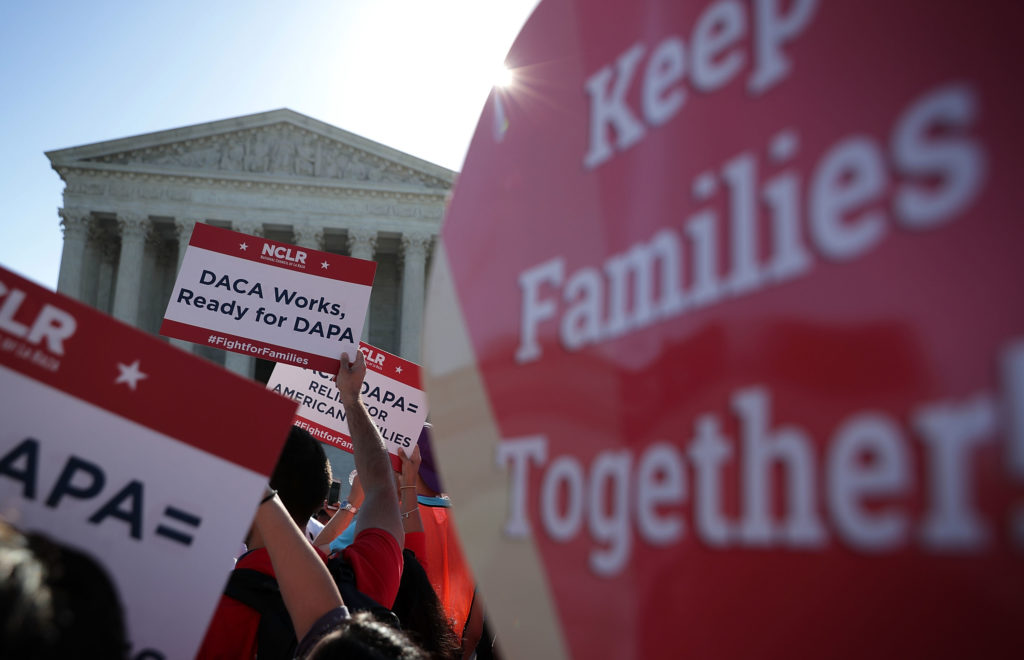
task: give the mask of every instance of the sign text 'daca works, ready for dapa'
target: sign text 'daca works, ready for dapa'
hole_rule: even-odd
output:
[[[194,658],[219,598],[232,558],[251,523],[253,512],[289,430],[295,406],[252,383],[67,298],[44,289],[0,268],[0,507],[0,516],[25,532],[37,532],[92,555],[110,573],[124,610],[132,658]]]
[[[196,224],[174,286],[161,329],[161,334],[276,362],[335,373],[341,352],[354,354],[364,322],[376,266],[374,262],[289,245],[204,224]]]

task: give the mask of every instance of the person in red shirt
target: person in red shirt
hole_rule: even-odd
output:
[[[358,353],[354,364],[343,354],[338,379],[341,403],[346,409],[356,467],[362,479],[365,496],[357,525],[356,540],[342,555],[352,566],[358,590],[388,608],[393,603],[399,587],[403,563],[401,549],[404,542],[404,533],[395,495],[390,461],[383,443],[358,394],[366,371],[363,355]],[[300,531],[326,499],[331,481],[330,465],[320,443],[304,430],[294,426],[269,483]],[[197,657],[201,659],[253,658],[257,656],[261,616],[258,611],[225,594],[220,601]],[[258,528],[253,526],[246,540],[249,551],[238,559],[234,570],[248,569],[274,577],[274,570]]]

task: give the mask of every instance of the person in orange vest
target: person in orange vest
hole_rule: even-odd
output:
[[[470,621],[470,612],[473,606],[476,589],[475,581],[468,563],[463,554],[451,513],[452,502],[443,492],[443,487],[433,454],[430,436],[431,425],[426,422],[418,440],[421,458],[416,487],[418,507],[424,530],[424,540],[423,557],[416,553],[447,613],[454,624],[455,632],[462,638],[464,651],[473,652],[482,632],[479,616]]]

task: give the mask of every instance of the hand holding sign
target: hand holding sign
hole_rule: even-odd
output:
[[[415,487],[417,482],[417,478],[422,460],[419,446],[417,443],[411,455],[402,455],[401,483],[402,487]]]
[[[348,353],[342,352],[336,382],[340,396],[341,404],[348,408],[358,401],[359,396],[366,373],[366,367],[365,358],[362,352],[356,350],[356,357],[355,362],[349,362]]]

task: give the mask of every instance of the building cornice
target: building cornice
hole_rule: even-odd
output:
[[[89,162],[80,162],[73,165],[53,166],[61,177],[70,187],[77,176],[94,177],[151,183],[166,183],[178,186],[182,184],[197,187],[222,187],[241,190],[318,193],[322,196],[354,196],[375,199],[394,199],[400,201],[433,204],[444,204],[451,191],[444,189],[426,189],[406,185],[390,183],[356,182],[341,180],[327,180],[320,178],[291,176],[286,178],[225,172],[180,171],[169,168],[136,165],[129,169],[124,166]]]

